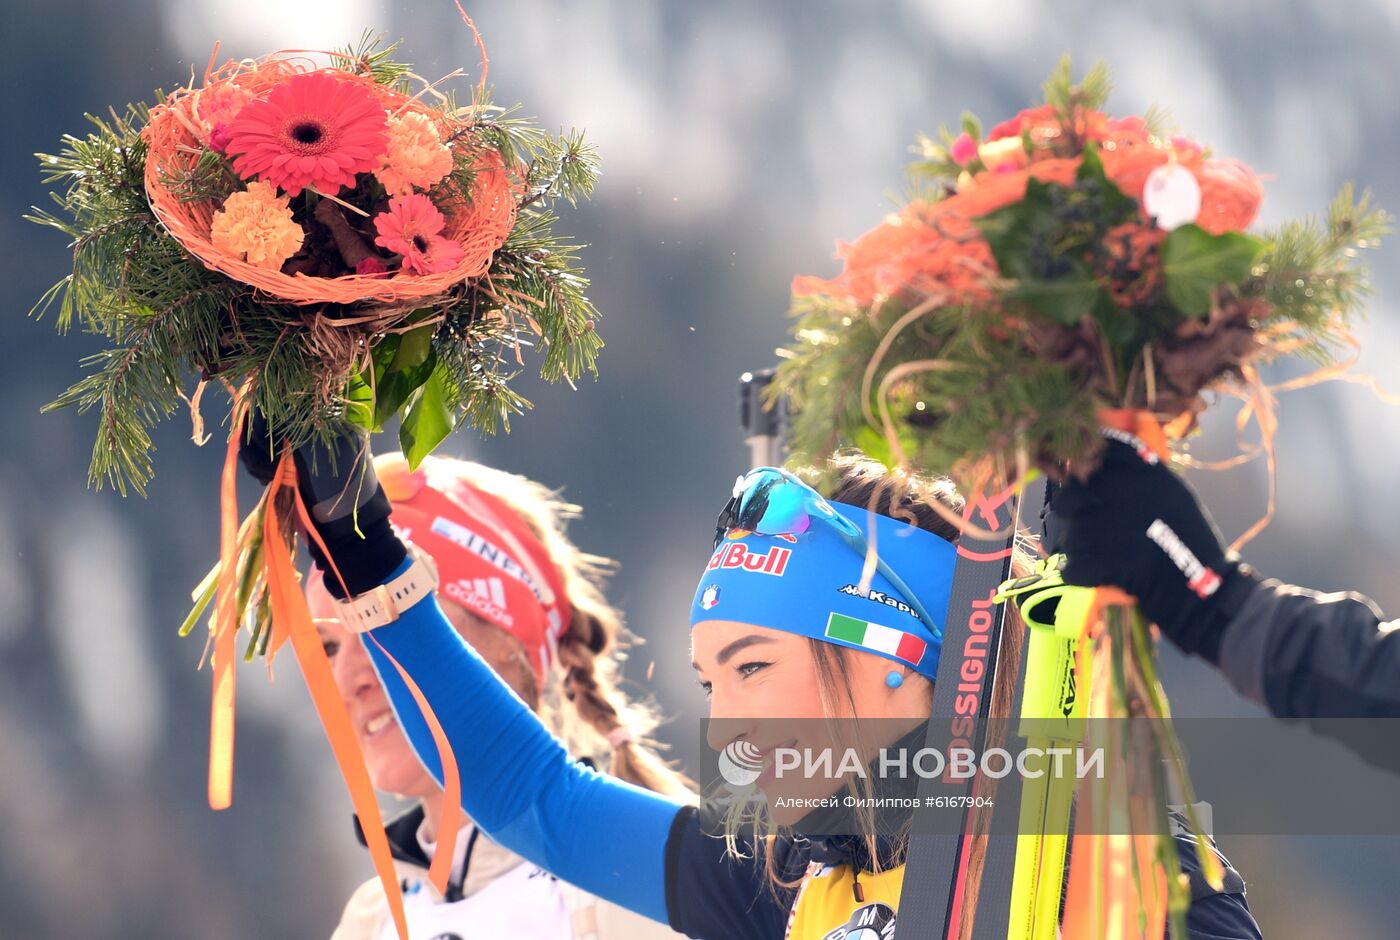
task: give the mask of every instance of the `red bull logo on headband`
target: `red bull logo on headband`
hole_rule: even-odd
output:
[[[774,546],[762,554],[749,550],[744,544],[735,542],[723,546],[713,554],[707,566],[708,571],[731,569],[740,569],[745,571],[782,577],[792,553],[791,549]]]

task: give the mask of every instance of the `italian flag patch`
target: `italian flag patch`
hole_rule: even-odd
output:
[[[825,632],[827,637],[845,642],[917,665],[923,657],[927,646],[926,642],[913,634],[846,615],[831,612]]]

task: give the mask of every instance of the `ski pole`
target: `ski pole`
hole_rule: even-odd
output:
[[[1089,693],[1087,676],[1076,675],[1077,642],[1092,602],[1093,590],[1063,584],[1060,573],[1063,556],[1054,556],[1041,564],[1035,574],[1003,583],[996,596],[998,602],[1016,598],[1029,632],[1020,722],[1017,733],[1040,757],[1026,769],[1040,771],[1024,781],[1011,898],[1008,940],[1056,940],[1059,909],[1064,880],[1070,815],[1075,791],[1073,775],[1065,774],[1060,759],[1052,760],[1052,750],[1072,751],[1082,740]]]

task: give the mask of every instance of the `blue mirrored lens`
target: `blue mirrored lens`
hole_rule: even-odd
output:
[[[771,467],[763,467],[751,471],[737,482],[732,505],[736,507],[731,518],[721,517],[721,525],[745,530],[767,536],[804,534],[810,527],[814,516],[830,525],[857,554],[865,555],[869,548],[869,542],[861,529],[834,509],[818,492],[787,471]],[[937,639],[942,639],[942,630],[901,578],[877,555],[877,569],[915,610],[916,615]],[[722,533],[716,534],[717,545]]]
[[[809,507],[815,494],[800,482],[773,468],[764,468],[753,472],[745,479],[736,515],[737,527],[764,535],[803,534],[810,525]]]

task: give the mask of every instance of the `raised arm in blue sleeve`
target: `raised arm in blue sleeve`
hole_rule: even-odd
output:
[[[436,745],[412,695],[385,654],[392,656],[416,683],[445,732],[461,772],[463,809],[493,840],[561,878],[589,892],[666,924],[665,844],[681,803],[581,766],[492,669],[455,631],[432,596],[407,609],[395,623],[371,631],[364,641],[405,732],[426,767],[442,782]]]

